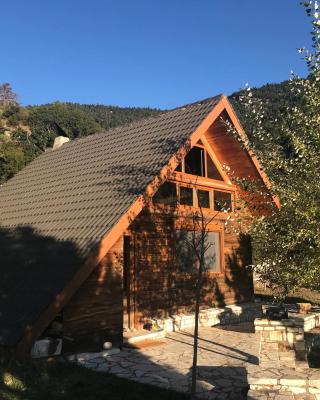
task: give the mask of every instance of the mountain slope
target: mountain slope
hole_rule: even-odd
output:
[[[162,112],[158,109],[129,107],[125,108],[113,106],[55,102],[50,104],[24,107],[14,104],[9,104],[0,108],[0,183],[6,181],[25,165],[31,161],[47,147],[51,147],[56,136],[66,136],[72,139],[88,135],[102,131]],[[294,98],[290,91],[288,80],[279,84],[268,84],[259,88],[252,89],[254,96],[261,99],[265,104],[265,123],[272,132],[272,122],[276,118],[282,118],[282,114],[285,107],[295,105],[299,99]],[[250,136],[250,123],[245,117],[244,109],[238,98],[244,93],[240,91],[233,94],[229,97],[237,112],[243,125],[252,141],[255,139]]]

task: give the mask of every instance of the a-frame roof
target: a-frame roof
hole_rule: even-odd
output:
[[[174,156],[189,139],[191,147],[229,104],[224,96],[217,96],[163,113],[156,116],[65,144],[59,149],[45,152],[0,188],[0,245],[1,249],[0,280],[0,344],[14,345],[23,337],[27,325],[33,325],[39,316],[46,310],[43,326],[70,297],[120,235],[143,206],[141,195],[152,186],[158,176],[164,175],[168,165],[174,166]],[[95,247],[95,253],[89,253]],[[262,177],[267,185],[266,178]]]

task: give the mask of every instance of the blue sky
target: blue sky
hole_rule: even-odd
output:
[[[8,81],[18,93],[21,104],[40,104],[59,100],[86,103],[98,103],[125,106],[143,106],[170,108],[221,93],[229,94],[244,86],[247,82],[252,86],[258,86],[270,82],[279,82],[288,78],[291,70],[302,75],[306,74],[304,63],[296,52],[296,48],[310,45],[310,24],[298,0],[57,0],[53,1],[39,0],[2,0],[1,5],[1,18],[0,31],[1,43],[0,82]]]

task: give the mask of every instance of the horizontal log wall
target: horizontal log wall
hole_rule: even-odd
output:
[[[149,318],[162,318],[173,314],[190,312],[194,311],[196,275],[177,272],[174,261],[174,240],[173,233],[178,221],[171,217],[149,213],[146,209],[136,220],[131,228],[131,236],[134,243],[135,275],[135,321],[138,328]],[[215,221],[215,225],[224,230],[224,258],[225,270],[222,275],[205,274],[203,283],[202,302],[203,307],[209,307],[253,301],[253,284],[251,271],[245,267],[251,263],[251,251],[250,240],[244,236],[240,236],[230,230],[225,230],[224,225],[225,221]]]
[[[160,214],[151,214],[146,208],[133,223],[127,234],[130,235],[131,247],[131,271],[132,309],[135,315],[135,328],[141,327],[148,318],[163,317],[179,313],[193,312],[195,303],[195,290],[196,276],[178,272],[174,264],[174,231],[177,227],[177,219]],[[84,338],[100,345],[105,340],[120,341],[123,328],[123,242],[122,237],[106,256],[98,267],[80,288],[63,312],[64,333],[80,341]],[[251,272],[244,267],[251,262],[250,242],[244,237],[240,237],[231,230],[224,230],[224,257],[225,271],[219,276],[208,274],[204,276],[202,299],[202,307],[210,307],[251,301],[253,297],[253,289]],[[225,221],[215,221],[215,226],[221,229],[224,225]],[[181,228],[185,221],[179,223]]]
[[[63,311],[63,318],[64,334],[70,336],[76,340],[76,342],[87,341],[88,345],[95,344],[99,347],[104,341],[109,340],[118,342],[122,340],[122,332],[123,296],[122,283],[123,267],[122,246],[123,242],[121,238],[106,255],[99,265],[79,289],[75,295]]]

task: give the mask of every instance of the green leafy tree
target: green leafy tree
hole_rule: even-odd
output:
[[[41,153],[41,148],[38,143],[35,136],[19,127],[18,129],[17,129],[11,133],[11,137],[14,142],[19,143],[19,144],[23,151],[24,157],[24,163],[27,164],[33,160],[35,157]]]
[[[8,144],[5,145],[16,149],[19,153],[23,151],[24,161],[23,165],[27,164],[48,147],[52,147],[55,137],[61,135],[66,136],[72,139],[100,132],[113,127],[149,116],[157,114],[159,110],[144,108],[123,108],[111,106],[95,105],[83,105],[71,103],[56,103],[38,106],[22,107],[14,101],[10,102],[6,101],[0,111],[0,134],[6,133],[11,136],[6,139],[13,141],[12,146]],[[2,159],[0,162],[5,164],[6,173],[2,175],[8,178],[14,175],[19,169],[14,162],[9,164],[7,160]],[[11,165],[13,171],[9,171]]]
[[[22,123],[25,123],[27,118],[28,113],[26,109],[20,106],[16,103],[9,103],[3,107],[2,116],[3,119],[4,117],[7,121],[7,124],[11,126],[17,126]]]
[[[312,33],[313,51],[300,50],[306,62],[309,72],[307,79],[302,79],[295,75],[291,76],[290,85],[292,104],[283,106],[280,113],[275,113],[273,117],[265,113],[268,108],[262,100],[254,97],[252,92],[248,87],[239,98],[246,124],[251,134],[249,143],[243,143],[244,146],[249,145],[255,149],[273,183],[273,192],[280,198],[281,208],[270,215],[262,217],[254,224],[253,229],[255,268],[261,278],[277,291],[280,298],[286,297],[290,292],[302,286],[319,289],[320,284],[320,130],[320,22],[317,1],[308,1],[303,4],[312,20]]]
[[[4,135],[0,135],[0,183],[2,183],[9,179],[25,165],[24,155],[22,147],[17,143],[13,142],[11,139]]]
[[[71,107],[67,104],[58,102],[48,105],[28,107],[29,115],[27,121],[35,135],[42,135],[42,140],[44,145],[51,144],[52,137],[59,136],[66,136],[72,139],[92,134],[102,130],[98,123],[89,115],[82,110]],[[43,136],[47,134],[49,139],[47,141]]]

